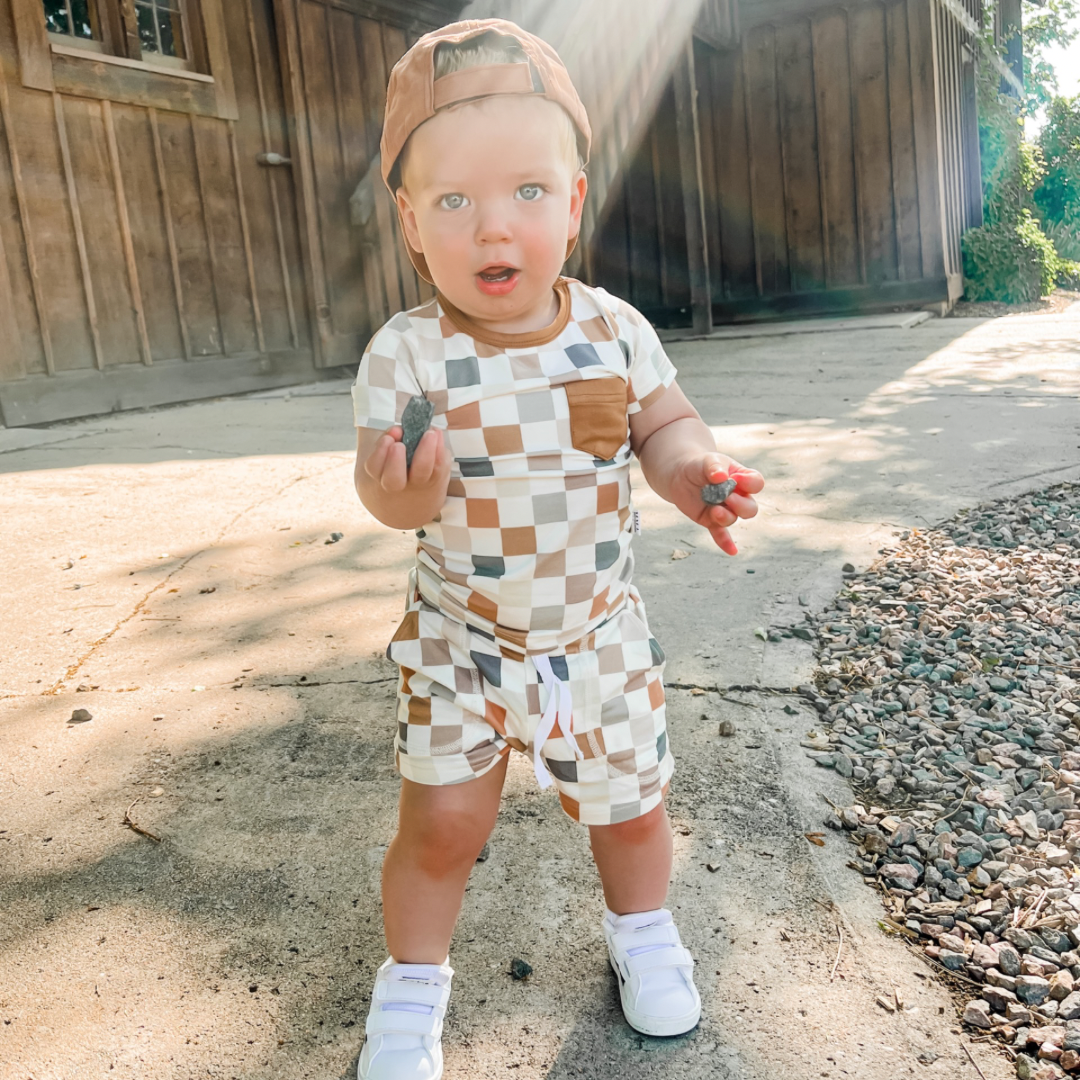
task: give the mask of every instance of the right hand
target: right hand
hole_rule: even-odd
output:
[[[424,494],[440,489],[445,492],[449,478],[452,459],[441,432],[431,428],[423,435],[414,452],[411,467],[406,468],[406,449],[402,440],[402,428],[396,425],[389,429],[378,439],[372,452],[365,462],[364,471],[386,492],[392,494]]]

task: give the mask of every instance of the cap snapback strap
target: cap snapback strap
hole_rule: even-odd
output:
[[[532,94],[536,92],[533,82],[531,64],[522,62],[514,62],[465,68],[436,79],[433,85],[433,105],[436,110],[466,100],[502,94]]]

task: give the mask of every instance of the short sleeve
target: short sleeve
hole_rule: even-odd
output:
[[[602,289],[596,290],[615,322],[628,367],[628,413],[633,414],[647,408],[662,395],[675,379],[677,372],[661,343],[653,326],[636,308]]]
[[[398,423],[410,398],[422,392],[418,381],[411,329],[407,315],[403,313],[396,316],[376,333],[364,352],[352,390],[352,396],[355,426],[385,430]]]

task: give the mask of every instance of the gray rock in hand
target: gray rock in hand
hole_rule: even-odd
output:
[[[434,404],[422,396],[416,395],[411,398],[404,410],[401,421],[402,433],[402,440],[406,448],[406,455],[407,467],[411,467],[414,452],[421,438],[430,426],[434,413]]]
[[[701,489],[701,497],[704,502],[711,505],[722,505],[730,495],[737,488],[737,482],[731,478],[721,483],[705,485]]]

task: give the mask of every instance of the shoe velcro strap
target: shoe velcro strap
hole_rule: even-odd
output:
[[[694,962],[692,957],[688,950],[682,947],[672,947],[654,950],[633,956],[626,957],[621,961],[630,975],[640,974],[645,971],[663,968],[677,968],[686,967],[692,969]]]
[[[438,1016],[397,1010],[376,1009],[369,1013],[366,1023],[366,1031],[369,1036],[392,1034],[412,1035],[416,1036],[438,1038],[441,1031],[442,1023]]]
[[[385,992],[376,999],[381,1003],[396,1002],[436,1007],[445,1005],[449,992],[447,988],[433,985],[395,981],[385,982]]]
[[[628,952],[632,949],[649,946],[678,946],[680,942],[677,929],[671,924],[647,927],[636,931],[620,931],[612,935],[612,940],[618,950],[622,952]]]

